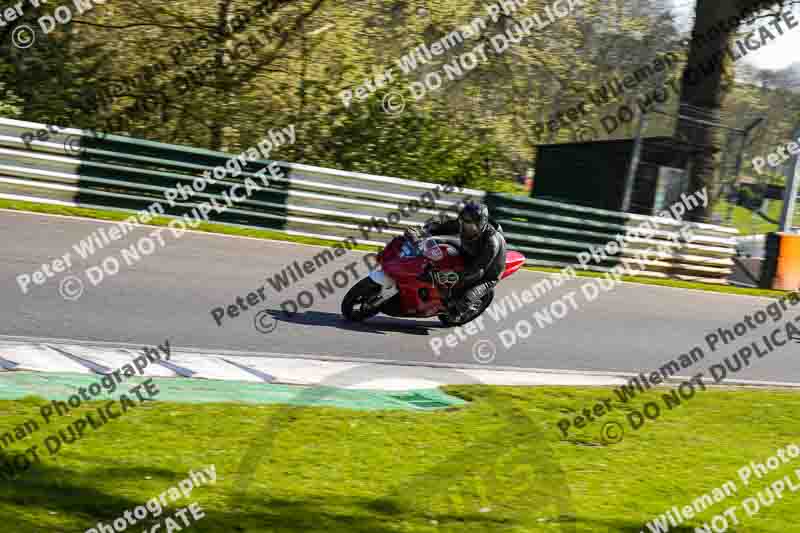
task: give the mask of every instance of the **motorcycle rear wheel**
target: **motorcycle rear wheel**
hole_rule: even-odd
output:
[[[368,300],[380,292],[380,286],[367,277],[361,280],[349,290],[342,301],[341,310],[342,314],[346,320],[353,322],[360,322],[378,314],[380,312],[381,306],[373,308],[367,305]]]

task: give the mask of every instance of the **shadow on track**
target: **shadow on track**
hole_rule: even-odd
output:
[[[411,319],[407,319],[383,317],[375,317],[361,323],[348,322],[340,314],[317,311],[307,311],[295,313],[290,315],[280,310],[269,310],[267,311],[276,321],[305,325],[329,327],[346,330],[382,334],[390,332],[397,332],[418,335],[429,335],[431,329],[438,329],[444,327],[437,321],[422,321]]]

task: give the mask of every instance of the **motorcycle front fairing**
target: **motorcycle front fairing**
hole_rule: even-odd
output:
[[[386,249],[382,258],[383,273],[394,281],[399,289],[400,298],[399,307],[405,315],[410,316],[430,317],[439,314],[443,309],[443,304],[440,292],[433,283],[419,279],[429,265],[437,271],[448,271],[463,272],[464,266],[463,260],[454,248],[447,244],[439,244],[442,258],[438,261],[432,261],[421,254],[418,246],[407,241],[399,242],[393,241]]]

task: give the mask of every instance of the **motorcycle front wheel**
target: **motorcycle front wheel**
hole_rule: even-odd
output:
[[[375,307],[369,306],[369,301],[380,292],[382,287],[367,277],[361,280],[349,290],[342,301],[341,310],[342,314],[346,320],[354,322],[360,322],[377,314],[380,312],[380,306]]]

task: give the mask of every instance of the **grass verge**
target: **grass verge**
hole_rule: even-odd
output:
[[[722,217],[723,220],[727,220],[728,210],[732,207],[731,211],[732,217],[731,224],[739,230],[740,234],[745,235],[763,234],[771,232],[778,231],[778,225],[769,222],[749,209],[736,205],[732,206],[724,200],[719,200],[715,207],[714,212]],[[770,200],[766,211],[769,218],[776,221],[780,220],[783,204],[783,200]],[[792,226],[796,227],[800,225],[800,211],[796,211],[793,220]]]
[[[57,206],[24,201],[0,200],[0,208],[7,209],[70,216],[77,216],[96,219],[118,221],[129,217],[129,214],[106,210],[75,207]],[[338,242],[324,239],[289,235],[279,231],[264,229],[248,229],[224,224],[202,223],[195,230],[213,233],[294,242],[313,245],[330,246]],[[685,288],[733,294],[772,297],[782,297],[786,292],[779,291],[691,282],[650,278],[642,276],[624,276],[620,279],[630,282],[679,288]],[[150,224],[157,226],[167,226],[171,219],[163,217],[155,217]],[[529,270],[541,272],[559,272],[559,268],[539,267],[524,267]],[[370,252],[380,251],[378,246],[357,245],[354,249]],[[579,276],[590,277],[602,277],[603,273],[577,271]]]
[[[782,499],[748,517],[739,503],[768,485],[800,468],[800,457],[745,485],[736,472],[751,461],[763,463],[779,449],[800,441],[800,396],[787,391],[747,390],[711,390],[700,393],[633,432],[625,415],[650,400],[664,404],[653,391],[624,404],[614,401],[612,412],[564,439],[556,424],[564,417],[572,418],[601,400],[616,398],[609,389],[538,388],[458,386],[446,390],[474,402],[466,407],[434,412],[383,411],[367,412],[330,408],[216,404],[184,405],[157,402],[138,407],[49,457],[13,481],[0,480],[0,519],[17,533],[83,531],[102,521],[107,523],[172,487],[189,473],[214,463],[218,477],[216,484],[203,486],[165,510],[159,521],[195,501],[207,516],[190,527],[197,532],[385,533],[404,532],[647,532],[646,523],[674,506],[683,507],[731,479],[738,491],[670,532],[688,533],[731,506],[738,505],[739,531],[779,532],[794,531],[799,493],[784,492]],[[0,429],[5,432],[29,419],[40,420],[38,399],[0,402]],[[99,405],[77,409],[11,446],[14,451],[36,444]],[[627,431],[620,443],[606,446],[600,437],[602,423],[619,421]],[[246,461],[243,468],[254,476],[245,491],[237,473],[250,446],[255,446],[254,461]],[[132,530],[153,526],[157,520],[146,519]]]

